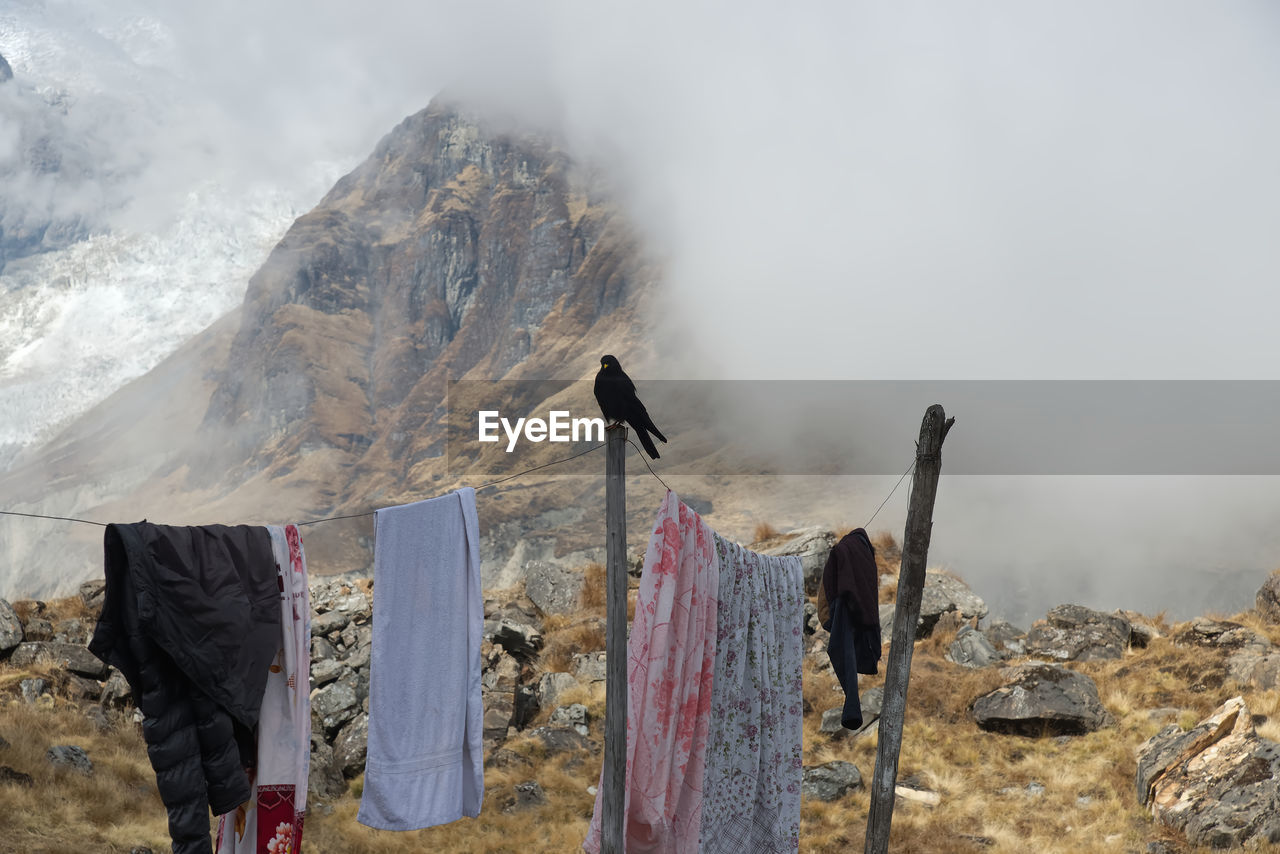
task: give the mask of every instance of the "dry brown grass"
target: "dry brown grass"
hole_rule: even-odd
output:
[[[1232,695],[1243,693],[1264,737],[1280,738],[1280,691],[1252,691],[1227,677],[1224,654],[1203,647],[1179,646],[1166,636],[1117,660],[1072,664],[1095,680],[1116,725],[1088,735],[1066,738],[1006,736],[980,732],[969,713],[973,700],[1002,682],[998,669],[967,670],[943,658],[958,626],[943,622],[935,635],[915,645],[899,773],[940,794],[936,808],[897,800],[890,849],[896,853],[973,852],[1084,854],[1145,851],[1150,841],[1165,840],[1180,854],[1200,854],[1153,821],[1134,799],[1135,749],[1172,718],[1187,728]],[[13,746],[0,750],[0,762],[36,777],[36,788],[0,787],[0,852],[124,852],[141,843],[163,852],[167,845],[165,815],[136,725],[121,721],[114,733],[99,735],[80,713],[62,702],[53,710],[14,704],[0,706],[0,732]],[[419,851],[554,854],[578,850],[594,803],[586,788],[598,782],[600,755],[547,756],[540,742],[521,734],[504,746],[517,759],[486,769],[486,799],[481,817],[415,833],[390,833],[366,828],[355,821],[362,779],[356,778],[349,793],[331,804],[313,806],[303,841],[302,854],[406,854]],[[844,702],[838,683],[819,655],[805,660],[804,762],[809,766],[838,759],[855,763],[869,782],[876,761],[876,731],[857,738],[834,739],[819,731],[822,712]],[[865,789],[834,803],[803,802],[801,852],[842,854],[861,848],[870,799]],[[573,653],[603,649],[603,607],[546,619],[540,671],[571,670]],[[44,749],[58,743],[75,743],[87,749],[98,770],[92,779],[54,771],[44,759]],[[585,704],[593,720],[592,738],[599,742],[605,707],[604,685],[573,687],[559,702]],[[547,803],[521,812],[508,811],[516,784],[535,778],[546,792]],[[1280,629],[1246,613],[1232,618],[1280,643]],[[0,691],[12,696],[18,680],[34,674],[0,666]],[[1151,621],[1167,636],[1175,630],[1161,614]],[[861,678],[862,691],[882,683],[882,675]],[[1280,845],[1256,850],[1280,854]],[[1044,787],[1041,793],[1028,792],[1031,783]],[[545,723],[548,709],[534,723]]]
[[[597,651],[605,649],[605,621],[603,616],[578,614],[572,616],[558,615],[547,618],[544,623],[545,644],[537,662],[537,669],[540,673],[559,672],[573,672],[573,655]]]
[[[100,734],[79,709],[60,701],[53,709],[6,700],[0,711],[0,732],[11,745],[0,750],[0,763],[32,776],[34,784],[30,789],[12,784],[0,786],[0,852],[128,852],[133,846],[146,845],[160,852],[168,847],[167,819],[138,727],[128,720],[116,718],[111,732]],[[54,768],[44,756],[48,747],[67,743],[84,748],[94,765],[94,775],[86,777],[71,771]]]
[[[579,599],[582,610],[589,612],[603,614],[606,606],[606,589],[607,570],[606,565],[596,562],[587,565],[583,571],[583,583]]]
[[[753,531],[753,543],[758,543],[780,536],[781,532],[770,523],[761,521],[756,524]]]
[[[870,537],[876,553],[877,570],[879,575],[897,575],[901,561],[901,549],[893,535],[887,531],[881,531]]]

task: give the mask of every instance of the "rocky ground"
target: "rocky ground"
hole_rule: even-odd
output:
[[[1257,611],[1233,621],[1203,617],[1177,625],[1131,612],[1104,613],[1068,603],[1054,608],[1027,630],[987,618],[986,604],[963,581],[945,572],[929,571],[917,631],[917,653],[909,702],[908,741],[933,702],[931,680],[943,679],[959,691],[970,690],[962,720],[945,722],[991,740],[979,747],[993,755],[1019,755],[1038,745],[1068,752],[1077,740],[1102,731],[1130,740],[1128,809],[1154,817],[1147,829],[1122,822],[1110,837],[1117,851],[1143,851],[1132,840],[1145,833],[1148,853],[1242,846],[1280,841],[1280,745],[1267,711],[1274,712],[1280,657],[1270,626],[1280,624],[1280,576],[1272,576],[1259,591]],[[486,766],[503,772],[491,793],[504,813],[541,808],[549,801],[539,767],[578,769],[588,782],[599,767],[605,671],[602,567],[577,572],[535,562],[522,589],[488,593],[484,604],[483,691]],[[101,732],[135,728],[141,720],[122,676],[86,650],[104,587],[90,581],[73,600],[0,602],[0,706],[76,709]],[[312,804],[322,814],[359,793],[367,734],[373,583],[367,578],[330,577],[312,583]],[[865,723],[856,733],[841,728],[838,688],[834,694],[824,632],[810,603],[806,615],[806,764],[803,781],[809,840],[828,839],[817,827],[866,797],[862,781],[883,693],[879,678],[866,681],[862,695]],[[943,768],[913,774],[906,755],[897,792],[902,809],[935,809],[960,793]],[[760,551],[801,554],[811,595],[836,533],[806,528],[756,544]],[[880,536],[884,639],[890,636],[898,554],[890,538]],[[1001,831],[956,833],[934,850],[1015,850]],[[7,764],[6,751],[24,732],[0,732],[0,789],[35,786],[34,769]],[[91,774],[95,757],[78,744],[52,744],[44,754],[44,762]],[[1025,798],[1030,815],[1052,779],[1031,779],[993,788],[991,799]],[[1127,678],[1147,680],[1136,695],[1098,686]],[[580,791],[574,821],[589,813],[590,788],[573,783]],[[1076,794],[1081,811],[1105,795]],[[1155,666],[1153,674],[1138,676],[1145,659]]]

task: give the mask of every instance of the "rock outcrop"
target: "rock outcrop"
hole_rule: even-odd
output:
[[[1132,631],[1130,622],[1121,616],[1095,611],[1078,605],[1064,604],[1050,609],[1044,621],[1037,621],[1027,635],[1025,645],[1029,654],[1049,657],[1061,661],[1082,661],[1120,658],[1129,645]]]
[[[1258,613],[1269,623],[1280,623],[1280,570],[1269,575],[1256,594],[1255,600]]]
[[[1243,698],[1235,696],[1186,733],[1170,724],[1146,742],[1137,750],[1138,768],[1135,782],[1139,803],[1150,807],[1156,820],[1185,834],[1192,845],[1226,848],[1261,842],[1280,842],[1280,744],[1258,736]]]
[[[952,614],[957,621],[979,621],[987,615],[988,609],[983,599],[973,592],[964,581],[949,573],[935,570],[927,570],[916,631],[916,640],[930,636],[944,614]],[[883,604],[879,606],[882,636],[882,640],[887,643],[891,640],[896,604]]]
[[[998,733],[1032,736],[1082,735],[1111,724],[1114,720],[1099,699],[1096,684],[1087,676],[1060,665],[1037,662],[1032,662],[1004,669],[1003,674],[1006,684],[975,700],[970,710],[979,728]]]

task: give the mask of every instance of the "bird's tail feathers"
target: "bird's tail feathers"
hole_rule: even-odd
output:
[[[655,446],[646,429],[642,428],[638,428],[634,431],[642,446],[652,459],[659,459],[660,456]],[[660,434],[654,433],[662,438]],[[662,439],[664,443],[667,441]]]

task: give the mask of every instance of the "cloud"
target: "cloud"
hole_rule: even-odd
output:
[[[607,163],[628,208],[668,267],[660,317],[668,377],[718,376],[743,379],[1274,378],[1280,207],[1280,55],[1275,52],[1280,16],[1273,4],[987,2],[646,4],[331,2],[179,4],[134,0],[106,11],[84,2],[41,7],[82,29],[85,43],[116,55],[113,83],[140,87],[94,136],[125,183],[132,217],[161,216],[174,197],[200,178],[291,187],[305,208],[317,200],[334,173],[353,167],[391,126],[443,89],[564,132],[574,150]],[[972,543],[998,550],[1013,537],[1036,578],[1077,578],[1082,591],[1115,575],[1103,562],[1052,557],[1054,514],[1036,514],[1075,493],[1049,479],[1032,490],[1013,480],[961,508],[939,498],[940,530],[934,551],[981,564],[983,548],[960,545],[967,520]],[[1141,501],[1110,481],[1084,503],[1109,519],[1141,513],[1144,542],[1188,540],[1191,517],[1226,543],[1249,532],[1256,507],[1198,481],[1142,482],[1154,495],[1168,489],[1200,503],[1192,514]],[[1114,529],[1096,550],[1117,555],[1134,577],[1148,577],[1165,558],[1185,578],[1206,560],[1197,549],[1137,550]],[[1271,565],[1252,545],[1238,559],[1254,569]]]

